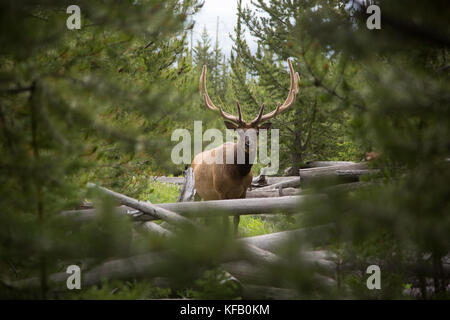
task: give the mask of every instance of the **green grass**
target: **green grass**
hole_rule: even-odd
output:
[[[259,217],[245,215],[241,217],[239,227],[239,232],[240,236],[245,237],[255,236],[270,233],[275,232],[275,224],[264,220]]]
[[[139,200],[148,201],[156,204],[159,203],[167,203],[176,202],[178,196],[180,191],[177,185],[168,183],[164,183],[156,181],[151,181],[148,185],[146,189],[139,195]]]

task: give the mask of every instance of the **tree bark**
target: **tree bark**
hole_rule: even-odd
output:
[[[177,202],[185,202],[194,201],[195,192],[196,192],[195,188],[195,184],[194,173],[192,167],[189,167],[185,172],[185,182],[180,192],[180,194],[177,200]]]

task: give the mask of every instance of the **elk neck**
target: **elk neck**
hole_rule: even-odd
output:
[[[239,163],[238,160],[238,148],[242,147],[243,149],[243,145],[238,144],[237,142],[234,147],[234,163],[230,165],[229,166],[230,170],[234,171],[235,174],[239,176],[244,177],[248,175],[251,170],[253,163],[253,161],[251,161],[249,152],[244,150],[241,150],[241,152],[244,152],[245,158],[245,162],[243,163]]]

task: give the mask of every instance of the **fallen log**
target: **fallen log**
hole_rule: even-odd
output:
[[[268,283],[264,278],[264,273],[265,267],[261,265],[251,263],[245,260],[239,260],[235,261],[225,262],[221,264],[221,267],[240,281],[243,282],[255,284],[262,284],[269,285],[275,283]]]
[[[323,190],[325,193],[332,192],[345,192],[352,191],[369,187],[373,187],[377,184],[370,182],[354,182],[352,183],[340,184],[324,188]]]
[[[256,190],[247,191],[246,196],[246,198],[268,198],[275,197],[288,196],[299,195],[301,192],[301,190],[297,188],[280,188],[278,189],[268,190],[254,189]]]
[[[298,176],[268,176],[266,178],[268,185],[271,185],[276,183],[285,182],[294,179],[298,178]]]
[[[282,189],[290,187],[294,187],[293,188],[300,186],[300,177],[294,177],[293,179],[291,176],[289,180],[286,180],[282,181],[257,189],[260,190],[270,190],[282,188]]]
[[[148,202],[143,202],[102,187],[101,187],[91,183],[87,185],[92,188],[95,188],[113,197],[121,203],[131,207],[149,215],[155,219],[160,219],[171,223],[183,225],[193,225],[192,221],[178,214],[167,209],[156,206],[147,201]]]
[[[80,223],[94,219],[96,215],[98,215],[101,209],[93,208],[94,209],[72,210],[66,210],[61,212],[62,217],[63,216],[72,218],[74,222],[78,222]],[[146,215],[140,211],[124,205],[113,208],[114,213],[121,215],[125,215],[131,218],[136,221],[142,221],[141,217]],[[143,219],[148,220],[148,217]]]
[[[351,165],[355,164],[355,162],[349,161],[310,161],[312,162],[307,162],[307,165],[311,168],[321,167],[325,167],[341,165]]]
[[[146,221],[148,222],[138,222],[138,228],[146,231],[160,236],[169,237],[173,235],[173,232],[165,228],[158,224],[151,221]]]
[[[299,170],[300,174],[300,177],[304,179],[310,179],[319,176],[329,176],[329,175],[333,176],[335,175],[337,170],[366,170],[367,168],[366,163],[362,162],[353,164],[336,165],[323,167],[307,168],[301,169]]]
[[[266,237],[258,236],[237,239],[238,244],[243,244],[242,250],[224,254],[224,261],[235,260],[245,258],[250,261],[272,263],[280,261],[280,258],[273,253],[289,241],[295,239],[297,243],[301,240],[308,236],[310,237],[319,232],[321,233],[327,231],[328,226],[318,226],[318,227],[299,229],[263,235]],[[335,265],[331,260],[336,259],[336,255],[328,251],[323,250],[321,251],[300,251],[302,260],[315,263],[325,269],[335,272]],[[152,222],[146,222],[144,223],[138,223],[140,227],[144,226],[146,231],[164,236],[173,237],[174,233]]]
[[[310,183],[314,181],[318,181],[325,180],[323,181],[331,180],[329,181],[335,180],[335,182],[343,182],[341,181],[351,182],[358,181],[360,176],[363,174],[370,173],[367,168],[365,163],[361,162],[361,163],[350,164],[344,165],[337,165],[325,167],[321,167],[302,169],[299,170],[300,178],[302,186],[303,185]]]
[[[266,300],[286,300],[299,299],[300,297],[299,293],[296,290],[283,288],[265,286],[249,284],[243,283],[245,284],[241,284],[241,291],[242,299],[249,300],[261,300],[259,299]]]
[[[194,201],[195,192],[196,192],[195,188],[195,184],[194,173],[192,167],[190,167],[185,170],[185,183],[184,183],[179,195],[177,202],[183,202]]]
[[[260,175],[252,179],[252,181],[250,187],[261,187],[267,185],[266,175],[260,174]]]
[[[158,182],[175,184],[179,185],[183,185],[185,182],[185,178],[183,177],[175,177],[157,176],[152,176],[154,177],[149,177],[154,181],[158,181]]]
[[[311,194],[315,194],[318,192],[324,193],[324,194],[340,192],[348,192],[360,189],[368,188],[369,187],[373,187],[377,185],[377,183],[371,182],[351,182],[349,183],[344,183],[330,186],[315,188],[304,189],[301,193],[303,195]]]
[[[81,280],[81,287],[88,287],[100,283],[104,280],[121,280],[138,279],[150,277],[154,277],[164,271],[164,262],[168,260],[163,253],[149,253],[124,259],[111,260],[100,265],[88,271],[84,271]],[[66,282],[69,275],[65,272],[48,275],[48,284],[52,287],[52,291],[63,291],[67,290]],[[34,277],[21,280],[17,280],[8,284],[15,289],[27,289],[38,288],[41,283],[39,277]]]
[[[362,170],[337,170],[336,173],[338,177],[353,179],[359,179],[360,176],[368,174],[373,174],[378,173],[381,171],[378,169],[366,169]]]
[[[150,253],[123,259],[112,260],[104,263],[90,270],[84,271],[81,280],[82,288],[100,283],[105,280],[123,280],[147,278],[155,278],[163,274],[167,266],[167,262],[171,255],[167,252],[154,252]],[[271,237],[261,238],[261,236],[240,239],[244,245],[244,255],[239,254],[235,257],[244,258],[248,258],[253,261],[260,267],[266,264],[276,263],[280,261],[276,255],[256,245],[262,245],[272,248],[276,248],[282,245],[281,240],[285,240],[292,235],[298,240],[300,234],[307,237],[312,235],[312,233],[305,233],[304,229],[298,230],[286,231],[287,235],[283,237],[280,232]],[[67,290],[66,283],[69,274],[64,272],[49,275],[48,279],[53,291]],[[13,281],[6,284],[14,289],[37,288],[40,286],[40,279],[36,277]],[[272,246],[268,246],[264,241],[275,242]],[[323,257],[322,253],[318,253],[311,256]],[[228,273],[231,268],[229,263],[229,268],[224,268]],[[250,272],[251,268],[243,271]],[[314,262],[313,257],[309,260]],[[255,242],[253,238],[258,238]],[[245,278],[249,279],[250,275]],[[259,257],[263,254],[263,258]],[[231,271],[230,273],[235,276]]]
[[[280,197],[219,200],[195,202],[164,203],[160,204],[150,204],[152,208],[164,209],[172,212],[184,217],[208,217],[213,218],[238,215],[248,215],[278,213],[294,214],[299,213],[298,208],[301,203],[309,199],[320,197],[327,197],[324,195],[311,194],[309,195],[287,196]],[[126,206],[115,207],[115,212],[119,214],[124,214],[136,221],[149,221],[163,219],[153,214],[153,209],[149,213]],[[87,221],[94,218],[97,211],[96,209],[89,209],[85,210],[73,210],[63,211],[61,214],[67,217],[71,217],[74,222],[80,222]],[[140,204],[145,206],[146,202],[140,202]],[[138,204],[132,204],[134,207]]]
[[[227,262],[221,264],[222,268],[243,283],[246,283],[260,285],[278,286],[280,285],[278,277],[273,277],[271,269],[269,269],[263,266],[253,264],[247,261],[243,260]],[[314,274],[312,275],[317,282],[323,285],[332,286],[336,286],[336,281],[329,277],[318,274]],[[282,286],[286,288],[292,287],[292,285],[288,283],[283,283]]]
[[[267,187],[271,185],[283,182],[286,182],[294,179],[298,179],[298,176],[263,176],[265,177],[258,176],[258,177],[254,179],[249,190],[258,190],[262,188]]]
[[[267,198],[218,200],[197,202],[175,203],[166,203],[154,205],[180,214],[189,217],[218,217],[238,215],[244,215],[266,213],[274,213],[278,212],[289,213],[293,213],[298,212],[298,206],[303,202],[314,197],[323,197],[323,195],[310,195],[304,196],[301,195],[297,196],[291,196]]]
[[[240,239],[245,242],[246,242],[266,251],[275,252],[290,243],[291,241],[297,244],[309,244],[312,246],[322,245],[328,243],[332,240],[332,235],[335,227],[331,225],[324,225],[322,226],[317,226],[306,228],[284,231]]]

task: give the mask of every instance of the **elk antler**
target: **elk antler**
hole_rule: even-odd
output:
[[[237,124],[242,124],[243,122],[242,118],[242,114],[239,102],[237,100],[237,107],[239,115],[239,118],[228,113],[224,111],[223,110],[221,106],[217,107],[214,105],[208,94],[206,84],[206,73],[207,69],[206,65],[204,65],[202,71],[202,73],[200,79],[200,92],[203,96],[205,101],[206,106],[211,110],[215,111],[219,110],[219,112],[223,118],[233,122]]]
[[[290,59],[287,59],[288,64],[290,72],[290,88],[289,93],[283,105],[281,105],[278,102],[276,109],[269,113],[264,115],[262,115],[263,110],[265,106],[262,106],[258,115],[255,119],[251,121],[251,125],[256,125],[263,122],[275,117],[276,116],[289,108],[294,102],[299,90],[298,89],[299,76],[298,72],[294,73],[293,67]]]
[[[214,105],[208,94],[206,84],[206,76],[207,68],[204,64],[202,71],[200,79],[200,92],[204,99],[207,108],[214,111],[218,111],[224,119],[234,122],[236,124],[241,125],[245,124],[245,125],[254,127],[261,123],[270,119],[276,116],[289,108],[293,103],[298,93],[298,86],[299,76],[298,72],[294,74],[294,71],[290,59],[287,60],[289,66],[290,74],[290,88],[288,96],[283,104],[278,103],[276,109],[271,112],[267,114],[263,115],[264,109],[264,104],[262,105],[258,114],[256,118],[249,123],[245,122],[242,118],[242,114],[240,104],[236,100],[238,112],[238,117],[230,114],[224,111],[221,106],[217,107]]]

